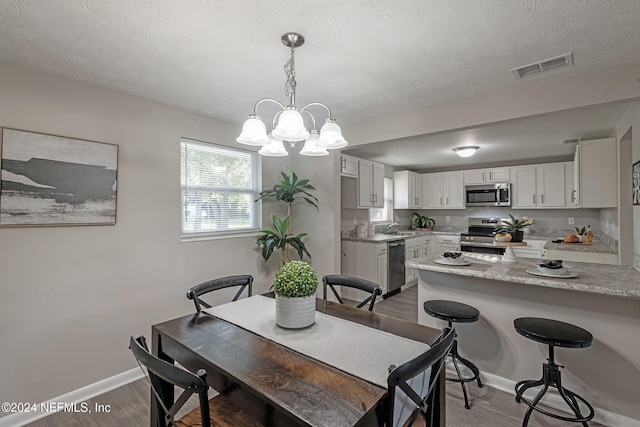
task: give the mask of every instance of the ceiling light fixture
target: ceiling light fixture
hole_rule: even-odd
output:
[[[306,141],[300,153],[301,155],[312,156],[322,156],[330,154],[326,149],[337,149],[345,147],[348,143],[343,137],[340,127],[336,123],[329,108],[323,103],[313,102],[306,105],[299,111],[295,104],[295,89],[296,85],[294,52],[296,48],[304,45],[304,37],[297,33],[291,32],[284,34],[281,38],[282,43],[291,49],[291,57],[284,67],[287,78],[285,86],[285,93],[289,98],[289,105],[285,106],[275,99],[265,98],[258,101],[254,106],[253,112],[243,125],[242,131],[236,141],[243,144],[255,146],[262,146],[258,153],[264,156],[284,156],[288,155],[283,143],[288,141],[293,148],[297,142]],[[257,109],[260,104],[268,101],[276,104],[281,108],[276,113],[273,119],[273,128],[268,133],[264,123],[257,113]],[[316,106],[324,107],[328,113],[328,117],[319,132],[317,129],[315,118],[308,108]],[[302,112],[308,113],[312,123],[312,130],[308,131],[304,123]]]
[[[462,147],[454,148],[453,151],[455,152],[461,157],[469,157],[475,154],[475,152],[480,148],[477,146],[464,146],[466,147]]]

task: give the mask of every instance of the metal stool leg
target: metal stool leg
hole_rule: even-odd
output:
[[[446,380],[460,382],[463,392],[465,404],[465,409],[470,409],[470,404],[469,406],[467,394],[465,386],[464,381],[462,381],[462,376],[454,353],[451,354],[455,369],[459,378],[459,380],[453,379],[448,379]],[[455,346],[455,341],[454,344]]]

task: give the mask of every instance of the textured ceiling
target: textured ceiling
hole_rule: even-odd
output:
[[[296,51],[297,104],[318,101],[328,104],[343,128],[388,114],[432,107],[499,90],[567,77],[640,61],[640,0],[329,0],[323,1],[195,0],[1,0],[0,5],[0,58],[205,114],[227,121],[242,123],[258,99],[271,96],[285,103],[283,66],[290,52],[280,42],[280,35],[293,30],[304,34],[307,43]],[[509,69],[573,51],[575,65],[517,82]]]

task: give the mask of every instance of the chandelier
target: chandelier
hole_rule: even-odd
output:
[[[284,34],[281,38],[282,43],[291,49],[291,57],[283,67],[287,78],[285,85],[285,93],[289,98],[289,104],[285,106],[277,100],[270,98],[261,99],[254,106],[253,111],[243,125],[242,131],[236,141],[243,144],[261,147],[258,153],[264,156],[280,157],[288,155],[283,142],[288,142],[293,148],[297,142],[304,142],[304,146],[300,152],[301,155],[312,156],[322,156],[330,154],[326,149],[339,149],[345,147],[348,143],[344,139],[340,128],[333,117],[329,108],[323,103],[313,102],[306,105],[299,111],[295,104],[295,90],[296,86],[294,53],[296,48],[304,44],[304,37],[297,33],[292,32]],[[264,102],[276,103],[280,108],[274,116],[271,130],[267,131],[265,124],[257,113],[258,106]],[[315,116],[308,110],[313,107],[323,107],[328,115],[320,130],[317,130]],[[304,123],[303,113],[307,113],[312,125],[312,129],[308,130]]]

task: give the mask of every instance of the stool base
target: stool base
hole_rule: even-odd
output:
[[[448,381],[458,382],[461,383],[465,402],[465,408],[470,410],[465,383],[468,382],[477,381],[478,387],[482,389],[483,385],[479,376],[479,370],[472,362],[460,356],[457,350],[457,341],[455,339],[449,355],[452,359],[458,378],[447,378]],[[473,376],[468,378],[464,378],[461,373],[458,363],[458,361],[472,371]]]
[[[591,420],[594,415],[593,407],[582,397],[563,387],[561,381],[561,377],[560,366],[554,363],[553,346],[549,346],[549,358],[548,363],[543,364],[543,377],[539,380],[527,380],[518,382],[515,387],[516,396],[515,399],[518,403],[523,402],[529,406],[522,423],[522,427],[526,427],[533,410],[554,418],[569,422],[575,422],[582,423],[583,427],[588,427],[587,421]],[[557,389],[560,395],[575,415],[573,418],[561,416],[549,412],[537,407],[538,403],[550,387],[553,387]],[[531,402],[523,396],[524,392],[530,388],[542,386],[542,388]],[[581,413],[578,401],[582,402],[589,410],[589,414],[585,416]]]

